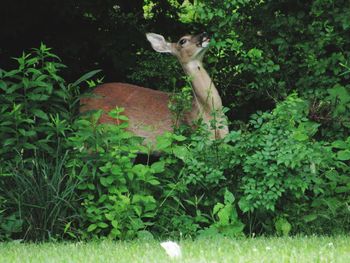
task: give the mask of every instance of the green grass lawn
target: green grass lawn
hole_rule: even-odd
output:
[[[185,240],[180,242],[183,255],[180,260],[171,260],[157,241],[115,242],[111,241],[64,243],[22,244],[12,242],[8,243],[0,243],[0,262],[12,263],[13,262],[85,262],[126,262],[130,263],[137,262],[251,262],[350,262],[350,237],[346,236],[332,237],[316,237],[277,238],[270,238],[238,239],[239,240],[225,239],[201,240],[193,241]]]

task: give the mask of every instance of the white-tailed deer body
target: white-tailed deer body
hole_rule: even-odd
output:
[[[97,96],[81,99],[81,111],[101,109],[106,113],[118,106],[125,108],[124,114],[129,118],[129,125],[128,129],[136,135],[143,137],[149,142],[154,143],[157,136],[173,129],[173,119],[170,111],[168,107],[170,94],[163,92],[133,85],[122,83],[108,83],[99,86],[92,92]],[[203,56],[209,43],[209,39],[206,33],[194,36],[187,35],[183,37],[176,43],[170,43],[166,41],[163,36],[152,33],[145,34],[155,50],[158,52],[170,53],[176,56],[181,64],[186,74],[190,76],[194,93],[194,97],[192,109],[187,113],[181,121],[190,125],[201,117],[205,123],[209,124],[213,118],[211,113],[216,112],[216,123],[222,128],[218,129],[211,128],[212,138],[223,138],[228,132],[228,128],[222,110],[222,102],[218,92],[208,74],[203,67],[202,62]],[[119,121],[110,117],[104,113],[100,120],[103,123],[118,123]]]

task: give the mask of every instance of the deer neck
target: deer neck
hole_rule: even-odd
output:
[[[195,98],[194,98],[196,103],[199,108],[200,114],[209,116],[214,111],[221,110],[222,106],[222,102],[218,92],[215,86],[207,72],[204,68],[201,61],[196,60],[185,64],[183,66],[185,72],[190,78],[192,83],[192,87],[194,92]]]

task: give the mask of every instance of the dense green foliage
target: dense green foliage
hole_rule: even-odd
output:
[[[21,238],[36,240],[71,238],[109,237],[119,239],[159,237],[186,237],[223,235],[230,237],[260,234],[337,233],[350,231],[350,121],[350,17],[350,3],[346,1],[294,1],[290,0],[268,1],[231,0],[211,1],[137,1],[133,3],[105,1],[99,6],[81,1],[67,1],[60,7],[69,13],[61,12],[56,15],[66,21],[78,20],[94,34],[84,37],[84,45],[79,45],[79,38],[73,38],[59,53],[71,63],[71,53],[78,60],[67,69],[45,45],[15,59],[17,64],[15,70],[0,70],[0,239]],[[82,85],[94,86],[96,81],[90,80],[99,70],[91,71],[75,81],[65,81],[99,65],[108,68],[106,79],[112,79],[111,70],[120,70],[116,76],[127,81],[172,92],[172,102],[169,106],[174,115],[175,122],[191,105],[191,87],[182,76],[180,67],[172,57],[151,52],[142,35],[147,31],[156,30],[164,35],[177,24],[190,31],[204,28],[213,36],[206,64],[229,110],[231,133],[222,140],[210,141],[205,125],[199,122],[195,131],[183,127],[159,137],[156,148],[161,154],[155,161],[151,161],[150,149],[141,144],[141,139],[126,131],[127,118],[119,107],[108,114],[124,122],[119,125],[99,124],[100,111],[79,116],[78,109]],[[57,35],[48,35],[45,40],[58,48],[63,46],[62,42],[55,42]],[[134,161],[141,152],[147,158],[142,164]],[[0,50],[2,56],[13,50],[5,44]],[[58,6],[52,5],[47,13],[55,11]],[[169,35],[175,39],[176,30]],[[4,34],[10,36],[8,29]]]
[[[69,174],[66,168],[69,157],[70,145],[67,139],[72,130],[73,118],[76,114],[79,97],[78,85],[86,80],[97,72],[90,72],[72,84],[67,84],[58,73],[64,66],[56,55],[50,53],[50,49],[42,44],[39,49],[35,49],[28,54],[23,53],[21,57],[17,59],[18,68],[10,71],[0,70],[0,87],[1,91],[0,102],[0,132],[1,142],[0,159],[1,165],[0,198],[0,236],[10,236],[15,233],[19,233],[18,237],[41,240],[51,237],[58,232],[62,234],[66,224],[73,218],[78,216],[74,204],[77,200],[76,189],[78,179]]]

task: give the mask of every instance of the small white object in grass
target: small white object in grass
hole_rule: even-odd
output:
[[[165,241],[167,242],[162,242],[160,245],[164,248],[166,252],[169,256],[169,257],[174,258],[180,258],[182,255],[180,246],[175,242],[171,241]]]

